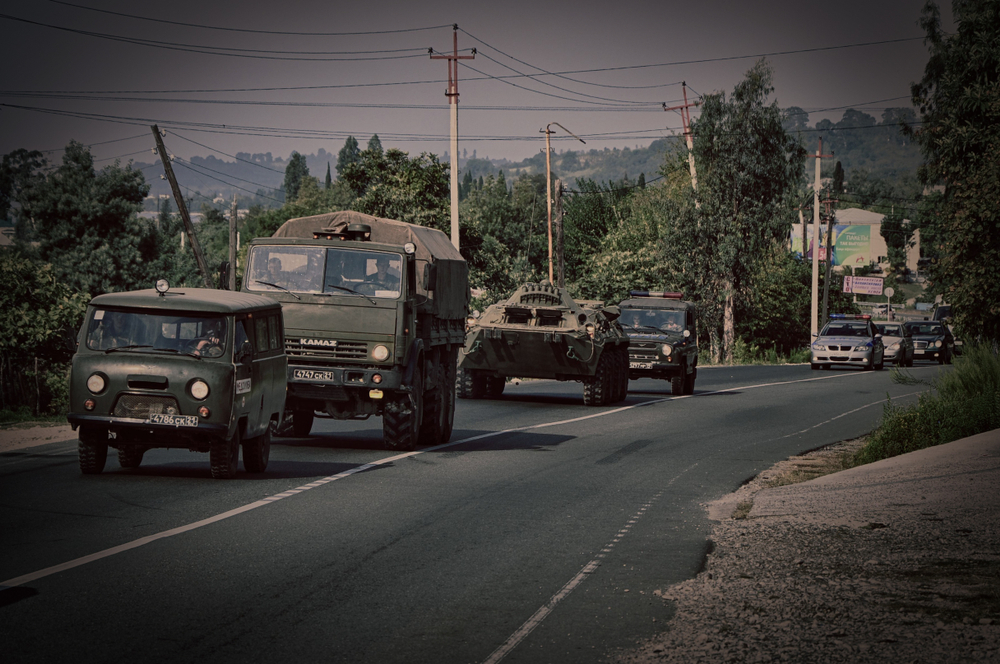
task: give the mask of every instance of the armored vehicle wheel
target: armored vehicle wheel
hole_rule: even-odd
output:
[[[595,375],[591,379],[584,382],[583,400],[585,405],[592,406],[602,406],[608,403],[609,398],[611,375],[611,354],[607,353],[602,353],[597,365]]]
[[[269,461],[269,456],[271,444],[271,431],[269,426],[261,435],[246,439],[243,443],[243,448],[244,466],[247,472],[254,473],[261,473],[265,471]]]
[[[235,477],[238,465],[239,451],[241,439],[239,428],[229,440],[220,438],[212,442],[210,449],[211,474],[214,479],[230,479]]]
[[[683,367],[680,374],[674,375],[671,379],[671,394],[675,396],[683,395],[684,391],[685,375]]]
[[[471,371],[470,388],[470,397],[473,399],[481,399],[487,397],[487,383],[488,376],[480,371]]]
[[[85,427],[81,427],[79,434],[78,452],[80,468],[83,474],[101,474],[106,464],[108,448],[105,434],[103,439],[99,433]]]
[[[413,450],[420,434],[420,423],[423,406],[423,391],[418,387],[422,385],[422,375],[418,368],[414,373],[413,380],[413,385],[417,387],[410,395],[402,393],[392,399],[385,407],[383,414],[383,444],[387,450],[405,451]]]
[[[138,468],[141,464],[145,452],[145,448],[134,446],[122,446],[118,451],[118,457],[119,465],[123,468]]]
[[[486,382],[486,397],[492,399],[496,399],[500,397],[504,390],[506,382],[505,378],[502,376],[488,376]]]
[[[467,369],[457,369],[456,388],[457,397],[464,399],[472,398],[472,372]]]
[[[292,424],[292,428],[293,432],[296,437],[307,437],[311,430],[314,419],[314,412],[310,410],[298,410],[293,411]]]

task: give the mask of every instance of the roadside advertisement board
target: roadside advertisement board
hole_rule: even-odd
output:
[[[843,279],[843,292],[872,295],[883,295],[883,287],[884,279],[881,277],[865,277],[845,275]]]
[[[871,259],[871,239],[872,227],[868,225],[834,225],[832,235],[833,257],[833,265],[865,266],[869,264]],[[814,244],[812,236],[813,225],[807,222],[806,233],[807,250],[804,256],[808,259],[812,259]],[[791,234],[791,251],[802,254],[802,236],[801,231],[797,233],[793,230]],[[824,261],[826,257],[826,226],[822,223],[820,241],[819,258]]]

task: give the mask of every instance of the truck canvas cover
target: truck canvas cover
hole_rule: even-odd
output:
[[[442,231],[395,220],[380,218],[354,211],[342,211],[320,215],[291,219],[278,228],[272,237],[279,238],[300,238],[313,239],[313,233],[336,227],[345,227],[350,224],[365,224],[371,228],[370,242],[401,247],[411,241],[416,247],[415,256],[417,260],[417,293],[427,298],[426,304],[420,306],[421,311],[445,319],[464,319],[468,311],[469,293],[467,282],[468,268],[465,260]],[[436,284],[434,291],[427,291],[421,275],[424,265],[433,265],[436,272]]]

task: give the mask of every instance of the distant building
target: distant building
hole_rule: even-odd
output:
[[[888,248],[881,234],[881,225],[886,215],[855,208],[837,210],[833,236],[834,269],[840,271],[845,265],[858,266],[878,265],[888,269]],[[918,228],[913,235],[913,246],[908,249],[906,265],[912,272],[917,273],[920,256],[920,236]],[[802,224],[794,223],[790,240],[791,250],[796,253],[802,253],[803,233]],[[811,258],[813,246],[811,221],[806,221],[806,256]],[[821,222],[820,258],[825,260],[826,250],[826,224]],[[905,218],[903,223],[910,223]]]

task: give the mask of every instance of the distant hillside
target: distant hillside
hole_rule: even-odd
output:
[[[901,132],[899,122],[915,123],[916,117],[911,108],[890,108],[883,112],[881,121],[865,113],[850,108],[837,123],[824,119],[810,127],[808,112],[792,106],[784,111],[786,130],[797,134],[808,151],[815,152],[820,136],[825,154],[834,153],[835,159],[823,161],[824,175],[839,160],[848,176],[856,169],[866,169],[872,176],[894,182],[915,175],[921,159],[918,146]],[[190,163],[174,161],[174,167],[187,195],[192,196],[195,208],[217,196],[231,201],[234,191],[241,200],[275,207],[274,192],[282,187],[287,159],[270,154],[237,153],[239,160],[228,161],[211,156],[191,158]],[[626,177],[634,181],[643,173],[647,183],[657,178],[668,148],[680,142],[680,137],[659,138],[646,147],[553,151],[552,172],[573,188],[580,177],[602,182],[617,182]],[[520,174],[545,173],[545,156],[541,151],[519,162],[502,159],[478,158],[474,150],[470,159],[466,153],[459,161],[461,179],[467,171],[475,179],[503,171],[508,183]],[[305,155],[311,175],[324,182],[328,164],[335,179],[338,147],[333,152],[321,147],[316,153]],[[146,168],[152,195],[170,194],[169,183],[159,178],[159,164],[137,162],[134,167]],[[266,195],[250,200],[259,189]],[[447,162],[446,154],[440,160]]]

